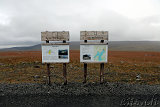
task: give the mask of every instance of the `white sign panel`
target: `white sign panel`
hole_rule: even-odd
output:
[[[53,63],[57,62],[58,63],[69,62],[69,45],[42,45],[42,63]]]
[[[99,63],[104,62],[102,63],[107,63],[108,57],[108,45],[80,45],[80,62],[91,62],[95,63],[93,62],[97,63],[95,62]]]

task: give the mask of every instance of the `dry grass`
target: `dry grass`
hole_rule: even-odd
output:
[[[105,72],[104,70],[105,75],[104,76],[106,81],[113,82],[137,83],[148,84],[160,84],[160,53],[158,52],[132,52],[110,51],[109,54],[109,63],[105,64]],[[37,51],[27,51],[23,52],[0,52],[0,83],[45,83],[47,79],[47,74],[46,65],[41,64],[41,52]],[[71,57],[70,62],[67,66],[67,73],[68,73],[67,77],[69,82],[83,82],[83,64],[79,62],[79,51],[70,51]],[[62,64],[51,64],[51,81],[54,82],[63,82],[62,68]],[[88,76],[87,81],[90,82],[98,82],[99,80],[99,64],[88,64]],[[141,76],[140,81],[136,80],[136,77],[139,73]]]

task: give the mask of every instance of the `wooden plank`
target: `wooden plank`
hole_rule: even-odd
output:
[[[108,45],[108,42],[104,42],[102,43],[98,42],[100,43],[96,42],[82,42],[84,41],[80,42],[80,45]]]
[[[69,45],[69,43],[49,43],[45,44],[47,43],[43,43],[40,45]]]
[[[52,31],[47,31],[45,32],[41,32],[41,40],[44,41],[48,40],[51,41],[63,41],[64,40],[69,41],[69,31],[61,31],[63,32],[58,31],[50,32]]]
[[[41,62],[44,64],[62,64],[63,62]],[[64,62],[65,63],[67,64],[71,62]]]
[[[108,40],[108,31],[80,31],[80,40]]]

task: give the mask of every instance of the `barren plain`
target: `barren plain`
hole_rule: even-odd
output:
[[[104,77],[105,81],[110,82],[115,82],[128,83],[135,84],[133,83],[146,84],[160,84],[160,77],[159,79],[160,71],[160,52],[134,52],[128,51],[130,52],[124,51],[109,51],[109,56],[108,63],[105,64]],[[8,83],[12,84],[17,83],[43,83],[45,84],[47,80],[47,70],[46,65],[41,63],[41,52],[39,51],[13,51],[11,52],[0,52],[0,82],[3,83]],[[79,56],[79,50],[71,50],[70,53],[70,63],[67,64],[67,76],[68,82],[83,82],[83,63],[80,63]],[[51,64],[51,82],[59,83],[63,83],[63,75],[62,64]],[[87,81],[90,82],[99,82],[99,64],[88,64],[88,72]]]

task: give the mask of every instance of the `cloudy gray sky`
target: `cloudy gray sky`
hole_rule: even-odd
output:
[[[80,32],[82,30],[105,30],[109,31],[109,40],[114,41],[124,41],[128,40],[130,41],[135,40],[133,41],[149,40],[160,41],[160,0],[0,0],[0,44],[1,44],[30,41],[36,42],[41,40],[41,31],[63,31],[65,30],[70,31],[70,36],[71,40],[79,40]]]

